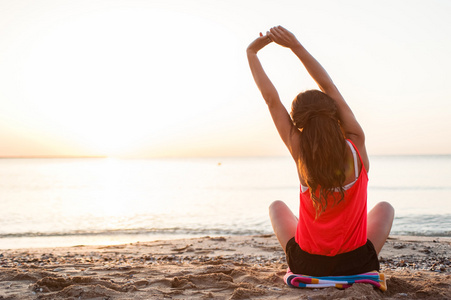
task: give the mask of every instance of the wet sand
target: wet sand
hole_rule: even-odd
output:
[[[390,237],[380,255],[381,271],[387,275],[388,291],[382,292],[367,284],[356,284],[344,291],[335,288],[315,289],[288,288],[283,281],[287,266],[283,252],[274,235],[258,236],[240,236],[208,237],[148,242],[109,246],[77,246],[73,247],[0,250],[0,299],[184,299],[380,299],[451,299],[451,238],[417,237],[400,236]]]

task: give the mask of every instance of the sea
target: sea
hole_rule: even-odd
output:
[[[237,157],[229,158],[125,159],[102,158],[0,159],[0,249],[89,245],[106,245],[205,236],[250,235],[271,234],[272,230],[268,215],[268,206],[275,200],[284,200],[297,214],[299,202],[299,183],[293,161],[288,157]],[[391,235],[402,235],[451,237],[451,155],[436,156],[371,156],[369,177],[368,210],[381,201],[388,201],[394,206],[396,213]]]

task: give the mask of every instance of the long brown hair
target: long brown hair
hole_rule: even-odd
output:
[[[300,158],[299,167],[301,176],[309,188],[310,195],[316,210],[316,217],[326,210],[328,204],[327,200],[331,194],[334,198],[334,204],[338,202],[333,192],[337,190],[341,193],[338,200],[339,203],[344,197],[344,191],[343,186],[346,178],[345,171],[346,149],[346,141],[342,130],[340,124],[337,107],[334,100],[324,93],[318,90],[309,90],[299,94],[293,102],[291,112],[291,117],[296,127],[301,131],[300,144]]]

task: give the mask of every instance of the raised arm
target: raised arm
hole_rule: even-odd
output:
[[[291,119],[286,109],[280,100],[280,98],[276,89],[266,74],[257,56],[257,52],[273,41],[269,38],[266,34],[266,36],[260,36],[249,45],[247,49],[247,55],[250,68],[255,82],[268,106],[271,116],[280,136],[294,158],[297,159],[297,148],[299,143],[297,143],[292,139],[298,137],[299,132],[293,124]]]
[[[278,44],[291,49],[293,52],[300,60],[310,75],[314,80],[322,91],[332,98],[336,102],[338,109],[341,125],[345,133],[346,137],[352,140],[359,150],[362,156],[367,171],[369,167],[369,162],[365,145],[365,138],[363,130],[354,115],[352,111],[342,96],[324,68],[321,65],[301,44],[292,33],[281,26],[277,26],[270,29],[270,30],[267,34],[270,39]]]

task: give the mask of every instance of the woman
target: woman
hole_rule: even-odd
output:
[[[247,47],[247,54],[253,77],[266,103],[279,134],[295,161],[299,176],[301,188],[299,217],[298,219],[282,201],[276,201],[270,205],[270,217],[274,231],[286,255],[289,268],[294,273],[315,276],[350,275],[379,270],[378,256],[389,234],[394,216],[394,209],[388,202],[378,203],[367,215],[367,190],[369,161],[365,145],[364,133],[351,110],[325,70],[307,51],[291,32],[280,26],[270,29],[265,36],[261,35]],[[277,91],[265,73],[256,53],[271,42],[289,48],[299,59],[321,90],[312,90],[300,93],[292,103],[291,117],[281,102]]]

